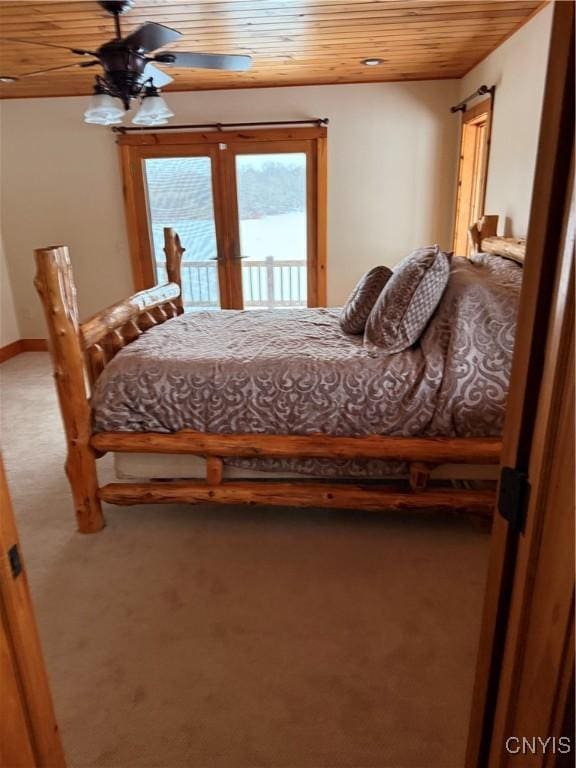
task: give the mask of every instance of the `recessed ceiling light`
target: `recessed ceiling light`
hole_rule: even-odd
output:
[[[384,63],[384,60],[380,58],[366,58],[361,61],[362,64],[369,67],[378,66]]]
[[[0,83],[13,83],[17,81],[17,77],[4,76],[0,76]]]

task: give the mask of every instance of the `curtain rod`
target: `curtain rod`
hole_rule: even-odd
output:
[[[482,85],[473,93],[454,106],[450,108],[450,113],[455,113],[459,111],[465,112],[467,107],[467,103],[476,97],[488,94],[493,97],[495,90],[495,86],[488,87],[486,84]]]
[[[329,118],[311,118],[306,120],[271,121],[226,123],[192,124],[177,125],[133,127],[129,126],[113,127],[111,131],[123,134],[128,132],[145,131],[150,131],[155,132],[165,130],[206,129],[215,129],[219,131],[223,131],[227,128],[233,128],[263,126],[313,125],[322,126],[327,126],[329,122]]]

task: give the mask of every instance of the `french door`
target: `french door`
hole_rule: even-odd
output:
[[[326,218],[325,146],[326,128],[304,128],[298,129],[237,132],[126,134],[119,138],[133,269],[136,288],[141,289],[166,280],[163,227],[172,227],[179,234],[184,249],[182,280],[185,311],[222,308],[251,309],[325,305],[326,299],[325,241]]]

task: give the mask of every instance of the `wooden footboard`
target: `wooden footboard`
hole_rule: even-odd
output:
[[[182,502],[187,503],[266,504],[376,510],[452,510],[490,516],[495,502],[494,491],[428,487],[430,471],[441,463],[498,464],[500,455],[501,440],[481,438],[338,437],[323,435],[219,435],[184,430],[174,434],[138,433],[91,433],[90,389],[115,354],[146,330],[183,312],[180,271],[183,250],[173,229],[165,229],[165,248],[169,282],[140,292],[80,323],[71,264],[67,248],[62,246],[36,250],[37,273],[35,283],[44,307],[57,389],[68,446],[66,469],[74,500],[79,530],[88,534],[104,527],[101,501],[118,504]],[[316,457],[342,459],[376,459],[409,462],[410,478],[404,489],[397,484],[353,483],[342,481],[223,481],[223,460],[228,457]],[[182,453],[203,456],[207,459],[206,481],[112,483],[99,488],[95,461],[107,451],[124,452]]]

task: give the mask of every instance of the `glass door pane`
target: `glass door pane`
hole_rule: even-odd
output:
[[[158,282],[166,281],[163,227],[172,227],[179,235],[185,251],[182,264],[182,290],[185,311],[220,309],[218,274],[217,245],[213,198],[211,158],[202,156],[156,158],[144,160],[144,174],[147,191],[149,223],[152,243],[154,268]]]
[[[285,152],[274,154],[239,154],[235,157],[238,209],[243,300],[245,309],[307,306],[307,263],[306,154],[302,152]]]

